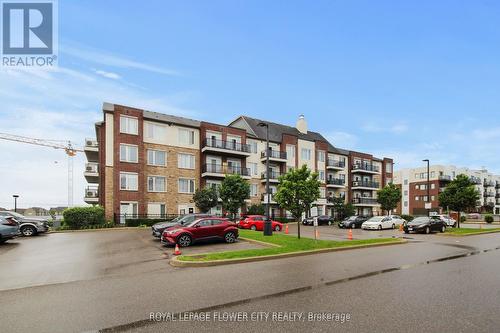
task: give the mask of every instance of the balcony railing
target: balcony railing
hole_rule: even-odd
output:
[[[281,173],[280,172],[270,171],[269,176],[270,179],[278,179],[281,175]],[[265,172],[261,174],[261,179],[266,179],[266,172]]]
[[[328,159],[327,162],[327,167],[344,168],[345,168],[345,161],[341,161],[333,159]]]
[[[378,204],[377,199],[368,197],[358,197],[352,199],[352,204],[364,204],[371,205]]]
[[[206,138],[203,142],[203,147],[208,147],[221,149],[239,152],[247,153],[251,153],[251,146],[247,144],[242,144],[238,142],[220,140],[218,139]]]
[[[267,201],[268,195],[266,193],[262,193],[261,196],[261,202],[262,200],[265,204]],[[271,203],[275,203],[276,202],[274,197],[275,195],[275,193],[271,193],[273,194],[269,194],[270,200],[269,202]]]
[[[358,187],[375,188],[379,188],[379,184],[378,182],[370,181],[363,181],[359,180],[357,181],[353,181],[352,183],[352,187]]]
[[[498,189],[500,189],[500,182],[496,182],[495,188]]]
[[[480,178],[478,177],[472,176],[469,178],[472,183],[478,185],[480,185],[482,182]]]
[[[224,174],[237,174],[243,176],[250,176],[250,170],[249,168],[245,168],[233,166],[226,166],[219,164],[204,164],[202,167],[202,173],[207,173]]]
[[[98,198],[99,196],[99,192],[98,188],[94,187],[87,187],[85,190],[85,198]]]
[[[268,155],[269,153],[269,158],[280,159],[286,160],[287,158],[287,153],[285,152],[274,150],[269,150]],[[261,152],[261,158],[263,158],[267,157],[266,151],[265,150]]]
[[[352,170],[357,170],[373,172],[379,172],[379,167],[371,164],[363,163],[361,164],[355,164],[352,166]]]
[[[452,179],[453,178],[449,175],[439,175],[438,178],[440,181],[451,181]]]
[[[98,173],[98,163],[86,163],[85,166],[85,172],[88,173]]]
[[[88,148],[98,148],[98,141],[94,139],[90,139],[89,138],[85,139],[85,147]]]
[[[485,180],[483,186],[488,187],[493,187],[495,186],[495,182],[491,180]]]
[[[495,192],[484,192],[484,197],[495,197]]]
[[[328,178],[326,182],[329,185],[335,185],[344,186],[345,184],[345,179],[335,178]]]

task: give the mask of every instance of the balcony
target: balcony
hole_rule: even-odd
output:
[[[275,183],[279,182],[279,178],[281,175],[281,173],[273,171],[272,170],[269,174],[269,181]],[[266,172],[265,172],[261,174],[261,182],[265,183],[266,181]]]
[[[202,152],[208,151],[221,153],[233,155],[246,156],[251,156],[251,146],[246,144],[242,144],[238,142],[230,141],[219,140],[217,139],[207,138],[203,141],[202,148]]]
[[[345,186],[345,179],[335,178],[328,178],[326,181],[326,187],[328,187],[341,188]]]
[[[282,162],[286,163],[287,161],[287,153],[285,152],[274,150],[269,150],[269,152],[263,151],[261,153],[261,161],[263,162],[267,161],[266,160],[267,155],[269,155],[269,160],[275,162]]]
[[[500,189],[500,182],[497,181],[495,187],[496,189]]]
[[[99,149],[98,141],[94,139],[90,139],[86,138],[85,141],[84,151],[86,155],[88,161],[96,162],[98,161],[98,157]]]
[[[342,170],[344,169],[346,165],[344,161],[341,161],[333,159],[328,159],[327,162],[326,167],[327,169],[336,170]]]
[[[264,193],[262,193],[261,196],[261,200],[263,204],[267,204],[268,202],[268,195],[267,195]],[[269,195],[270,198],[269,203],[272,204],[277,204],[277,203],[274,198],[274,193]]]
[[[485,180],[483,184],[484,187],[495,187],[495,185],[496,185],[494,181],[490,180]]]
[[[482,182],[480,178],[478,177],[472,176],[469,178],[472,183],[476,185],[480,185]]]
[[[380,184],[378,182],[370,181],[363,181],[359,180],[357,181],[353,181],[352,184],[352,189],[365,189],[369,190],[378,189]]]
[[[375,206],[380,204],[377,201],[377,199],[369,197],[357,197],[352,199],[352,204],[356,206]]]
[[[85,190],[84,202],[91,204],[97,204],[99,201],[99,192],[98,187],[94,187],[87,187]]]
[[[352,172],[355,173],[361,173],[378,174],[380,170],[379,167],[371,164],[365,163],[361,164],[354,164],[352,167]]]
[[[439,175],[438,178],[439,181],[448,182],[450,182],[452,179],[453,178],[449,175]]]
[[[488,197],[495,197],[496,193],[494,192],[484,192],[484,196],[485,198]]]
[[[216,177],[223,178],[227,175],[231,175],[236,174],[241,176],[246,179],[250,179],[250,169],[246,168],[231,166],[227,166],[220,164],[204,164],[202,167],[202,177]]]
[[[98,183],[99,180],[98,163],[92,162],[90,162],[85,164],[85,166],[84,175],[88,183]]]

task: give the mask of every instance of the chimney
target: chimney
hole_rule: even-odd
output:
[[[307,123],[303,114],[301,114],[300,116],[299,114],[299,119],[297,121],[296,126],[297,130],[303,134],[307,134],[308,130],[307,127]]]

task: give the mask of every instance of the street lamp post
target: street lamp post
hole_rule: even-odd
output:
[[[428,208],[426,207],[428,214],[429,217],[431,212],[430,195],[430,161],[429,159],[425,159],[422,161],[427,163],[427,197],[426,204],[428,207]]]
[[[19,196],[20,195],[13,195],[14,201],[14,212],[18,213],[17,212],[17,200]]]
[[[269,171],[269,156],[270,152],[269,148],[269,124],[261,122],[258,126],[266,128],[266,173],[265,171],[266,179],[266,196],[267,200],[266,205],[266,220],[264,221],[263,236],[272,236],[272,225],[270,217],[270,197],[269,176],[270,178]]]

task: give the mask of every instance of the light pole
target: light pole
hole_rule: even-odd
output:
[[[18,213],[17,212],[17,200],[19,197],[19,195],[13,195],[14,201],[14,212]]]
[[[266,195],[267,199],[266,206],[266,220],[264,221],[263,236],[272,236],[272,224],[270,218],[270,199],[269,176],[270,178],[269,171],[269,156],[270,152],[269,148],[269,124],[261,122],[258,126],[266,128],[266,173],[265,171],[266,179]]]
[[[429,159],[425,159],[422,161],[427,163],[427,197],[426,204],[429,208],[426,207],[428,214],[429,217],[430,215],[431,210],[430,197],[430,161]]]

